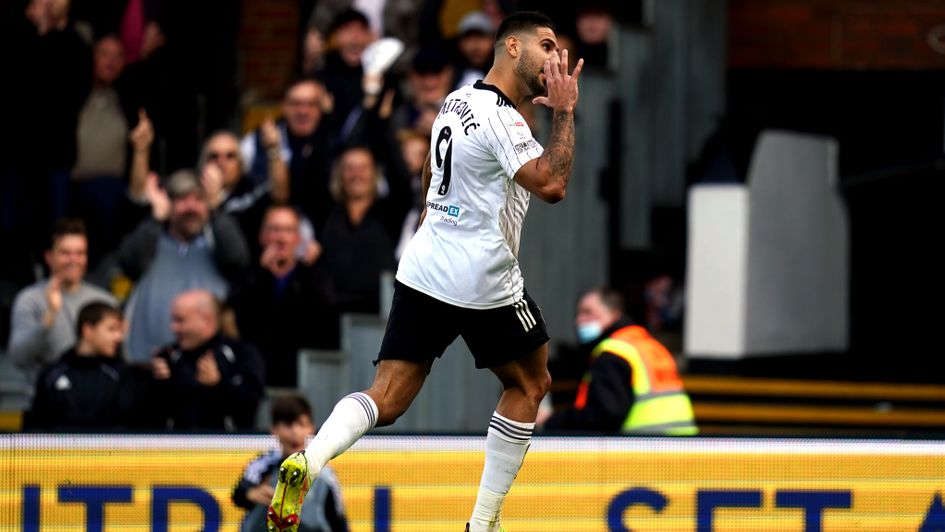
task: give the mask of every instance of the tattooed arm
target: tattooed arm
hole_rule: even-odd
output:
[[[553,109],[553,113],[550,142],[541,156],[528,162],[520,168],[514,177],[519,184],[545,201],[553,203],[564,199],[572,168],[575,137],[573,111],[578,99],[577,79],[583,66],[583,60],[580,60],[571,75],[567,74],[567,50],[563,50],[560,62],[546,61],[544,68],[548,95],[533,99],[534,103],[544,105]]]
[[[521,167],[515,176],[515,180],[525,188],[543,200],[553,204],[564,198],[571,173],[574,147],[574,122],[573,111],[556,111],[553,116],[550,142],[542,155]]]

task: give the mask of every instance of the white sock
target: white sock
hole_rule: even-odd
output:
[[[311,471],[316,475],[326,463],[346,450],[363,435],[376,425],[378,414],[378,408],[372,399],[366,393],[358,392],[342,398],[336,405],[330,416],[322,425],[319,431],[308,445],[305,454]]]
[[[501,506],[523,462],[535,424],[518,422],[505,418],[497,413],[493,414],[487,434],[485,450],[485,463],[475,506],[470,521],[470,532],[493,532],[499,530]]]

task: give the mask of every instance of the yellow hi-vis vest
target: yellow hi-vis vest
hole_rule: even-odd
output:
[[[621,432],[632,433],[674,435],[694,435],[698,433],[690,400],[685,392],[672,355],[641,326],[632,325],[620,329],[599,343],[592,352],[592,360],[606,352],[623,358],[631,367],[631,386],[634,393],[634,402],[621,428]],[[586,404],[591,375],[587,371],[579,387],[575,403],[576,409],[582,409]]]

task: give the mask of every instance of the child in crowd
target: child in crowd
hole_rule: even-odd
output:
[[[247,466],[231,497],[236,505],[248,510],[240,528],[241,532],[266,531],[266,513],[273,496],[280,465],[290,454],[304,450],[308,440],[316,431],[308,402],[301,396],[289,394],[273,400],[271,433],[278,438],[279,448],[273,449],[260,455]],[[324,468],[309,491],[302,506],[305,521],[299,528],[299,532],[348,532],[348,528],[337,478],[329,468]]]

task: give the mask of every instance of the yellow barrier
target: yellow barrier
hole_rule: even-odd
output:
[[[945,526],[945,446],[942,442],[918,441],[607,438],[536,438],[504,509],[504,528],[515,532],[562,531],[851,531],[939,530]],[[0,436],[0,531],[152,530],[156,531],[237,530],[243,512],[230,504],[229,493],[247,462],[275,442],[267,437],[23,436]],[[353,532],[461,531],[474,502],[482,465],[482,438],[400,437],[367,437],[333,463],[341,484]]]

